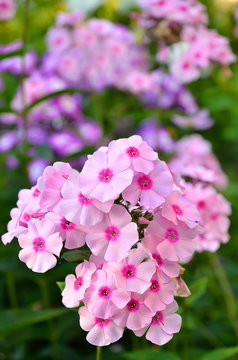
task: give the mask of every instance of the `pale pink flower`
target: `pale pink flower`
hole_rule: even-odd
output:
[[[56,228],[55,229],[56,232],[59,232],[60,236],[65,243],[64,245],[66,249],[74,249],[82,247],[85,243],[85,240],[87,228],[83,226],[73,223],[69,221],[60,213],[59,209],[55,210],[57,212],[50,212],[46,214],[45,218],[53,222],[54,222]]]
[[[117,325],[121,327],[127,327],[127,328],[135,331],[145,327],[150,323],[153,316],[155,312],[150,310],[146,305],[144,301],[146,296],[135,293],[131,293],[130,299],[125,307],[119,312],[114,316],[114,320]]]
[[[113,201],[109,201],[103,203],[93,198],[88,197],[81,192],[82,186],[83,188],[82,175],[73,169],[71,174],[63,186],[61,192],[63,198],[60,203],[60,206],[62,213],[69,221],[86,226],[90,226],[94,225],[102,220],[104,213],[108,213],[112,206]]]
[[[141,294],[145,292],[149,288],[151,284],[151,279],[156,270],[153,262],[149,258],[147,261],[143,261],[149,257],[143,248],[136,249],[131,249],[127,258],[121,261],[121,263],[116,265],[115,270],[117,287],[125,290],[130,291],[136,292]]]
[[[144,293],[145,298],[144,302],[147,307],[153,311],[160,311],[165,309],[166,305],[170,304],[174,299],[175,288],[174,284],[170,278],[161,272],[161,270],[157,269],[151,280],[151,285],[150,287],[145,294]]]
[[[99,256],[104,257],[106,261],[110,261],[119,262],[127,256],[131,247],[138,241],[138,235],[137,228],[136,224],[132,221],[131,217],[127,210],[121,205],[114,204],[109,213],[105,215],[101,223],[98,224],[93,227],[90,227],[86,236],[86,243],[93,253],[95,255]]]
[[[164,345],[172,339],[174,333],[178,333],[181,327],[181,316],[177,314],[174,314],[178,307],[177,303],[175,301],[168,305],[165,310],[161,311],[157,311],[153,317],[150,326],[135,332],[136,336],[142,336],[147,331],[146,335],[146,339],[157,345]]]
[[[66,50],[71,46],[71,35],[69,31],[65,28],[59,27],[53,27],[48,31],[46,39],[47,45],[49,52],[56,54],[58,54],[62,53]]]
[[[187,226],[191,228],[195,228],[198,224],[200,220],[200,216],[198,211],[194,204],[178,191],[174,190],[167,198],[165,202],[161,211],[162,216],[166,218],[167,220],[172,221],[177,226],[180,221],[184,222]]]
[[[55,225],[53,222],[45,220],[38,220],[33,224],[29,223],[27,232],[20,234],[18,241],[22,249],[19,254],[19,259],[24,262],[25,262],[28,268],[32,269],[32,271],[42,273],[52,268],[56,265],[57,261],[56,257],[53,255],[59,256],[62,248],[62,240],[59,235],[60,234],[55,232]]]
[[[82,329],[89,332],[86,338],[89,343],[96,346],[104,346],[108,345],[117,341],[121,338],[123,334],[124,328],[120,327],[116,325],[113,318],[107,319],[98,318],[90,313],[86,306],[84,306],[79,309],[80,325]]]
[[[114,162],[114,158],[110,157],[110,155],[103,151],[99,150],[89,157],[82,170],[82,176],[81,178],[83,187],[82,188],[82,193],[85,194],[102,202],[105,202],[117,199],[121,192],[129,185],[130,185],[133,177],[133,171],[130,169],[128,169],[130,161],[128,157],[127,161],[120,161]]]
[[[147,234],[152,234],[158,239],[157,252],[161,255],[162,259],[166,259],[170,261],[183,261],[192,256],[195,250],[196,245],[194,239],[198,230],[189,228],[186,224],[180,221],[179,221],[177,226],[172,222],[167,220],[160,215],[160,213],[156,213],[153,220],[147,229]]]
[[[197,80],[200,76],[200,72],[199,70],[191,59],[188,55],[186,56],[184,55],[182,56],[172,63],[170,70],[172,75],[174,75],[176,79],[182,83],[182,84],[191,82],[192,81]]]
[[[91,278],[93,274],[96,270],[96,266],[91,262],[84,260],[84,262],[78,265],[75,270],[76,276],[72,274],[67,275],[65,279],[65,287],[62,293],[62,301],[65,306],[69,308],[77,307],[83,299],[85,292],[91,283]]]
[[[165,202],[165,198],[169,195],[172,189],[173,183],[173,179],[171,174],[166,164],[160,160],[156,160],[154,164],[154,170],[147,175],[142,173],[137,174],[134,178],[132,184],[123,191],[122,195],[125,200],[130,202],[132,206],[136,205],[139,200],[140,205],[153,209],[158,207]]]
[[[158,157],[157,153],[153,151],[151,147],[145,142],[142,139],[139,135],[133,135],[127,139],[123,139],[115,140],[110,143],[108,148],[108,152],[109,152],[112,158],[113,156],[116,162],[119,158],[122,162],[125,158],[129,158],[130,162],[130,166],[134,171],[143,173],[147,174],[153,170],[154,166],[154,162]]]
[[[180,267],[178,263],[175,261],[170,261],[166,259],[162,258],[157,249],[158,242],[158,238],[152,234],[150,234],[146,232],[145,236],[142,240],[142,245],[145,250],[149,255],[150,257],[154,259],[155,263],[156,268],[157,267],[166,275],[173,278],[178,276],[180,271]]]
[[[128,292],[117,287],[112,269],[111,270],[109,266],[108,271],[98,269],[93,277],[91,285],[87,291],[84,298],[84,302],[87,307],[92,314],[100,318],[106,319],[111,317],[122,310],[129,301],[130,297]]]
[[[58,204],[62,197],[61,190],[64,184],[69,176],[71,172],[71,166],[67,163],[60,162],[56,162],[51,166],[46,167],[41,177],[38,179],[37,186],[41,193],[40,204],[41,208],[47,210],[51,210]]]
[[[40,218],[45,214],[41,213],[40,204],[39,206],[40,191],[35,186],[30,189],[23,189],[19,192],[18,197],[17,208],[12,209],[10,214],[11,218],[7,226],[8,230],[7,234],[2,235],[2,241],[5,245],[13,240],[14,237],[18,237],[20,233],[21,233],[27,230],[28,224],[31,221],[35,222],[35,219]]]

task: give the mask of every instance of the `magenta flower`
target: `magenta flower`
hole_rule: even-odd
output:
[[[165,202],[165,198],[169,195],[172,189],[173,183],[172,176],[168,168],[165,163],[157,159],[154,163],[154,170],[147,175],[142,173],[136,175],[133,180],[132,184],[125,189],[122,194],[124,199],[130,202],[132,206],[136,205],[139,200],[140,205],[154,209],[158,207]]]
[[[130,162],[130,166],[134,171],[142,173],[147,174],[153,170],[154,166],[154,162],[158,157],[157,153],[153,151],[151,147],[147,143],[143,141],[141,137],[137,135],[134,135],[127,139],[121,139],[114,141],[110,143],[108,148],[108,152],[117,162],[118,158],[122,160],[129,157]]]
[[[25,262],[28,268],[32,269],[32,271],[42,273],[52,268],[56,265],[57,261],[56,257],[53,255],[59,256],[61,250],[63,245],[59,233],[55,233],[55,226],[53,222],[45,220],[38,220],[34,223],[29,223],[27,231],[19,235],[19,244],[22,249],[19,254],[19,259],[24,262]]]
[[[106,271],[98,269],[93,277],[91,285],[87,291],[85,295],[84,302],[87,307],[92,314],[100,318],[106,319],[111,317],[122,310],[129,301],[130,297],[128,292],[117,287],[115,281],[115,277],[112,271]]]
[[[80,325],[82,329],[89,332],[86,338],[89,343],[96,346],[104,346],[108,345],[117,341],[122,337],[123,333],[123,328],[116,325],[113,318],[107,319],[98,318],[90,313],[86,306],[84,306],[79,309]]]
[[[60,203],[60,207],[63,214],[69,221],[86,226],[90,226],[94,225],[102,220],[104,214],[109,212],[114,201],[110,201],[102,203],[95,199],[82,194],[81,190],[84,178],[74,169],[71,174],[63,186],[61,192],[63,197]]]
[[[155,271],[155,267],[154,263],[150,260],[144,261],[148,256],[142,247],[137,249],[132,249],[129,253],[128,257],[126,259],[122,260],[120,264],[115,265],[116,281],[118,288],[124,289],[128,291],[132,291],[141,294],[145,292],[149,288],[151,284],[151,279]]]
[[[117,160],[119,161],[115,162],[113,157],[100,149],[91,156],[89,158],[83,167],[81,180],[82,182],[82,192],[85,196],[89,196],[98,200],[102,202],[105,202],[117,199],[121,192],[129,185],[130,185],[133,177],[133,171],[130,169],[128,169],[129,165],[129,161],[124,161]]]
[[[157,345],[163,345],[169,341],[170,341],[174,333],[178,333],[181,327],[181,319],[180,315],[174,313],[179,308],[175,300],[174,302],[168,305],[165,310],[161,311],[157,311],[153,317],[149,327],[135,331],[136,336],[142,336],[147,331],[146,335],[146,339]]]
[[[10,19],[14,16],[15,12],[16,5],[15,0],[0,0],[0,20],[8,20]]]
[[[114,204],[110,212],[104,216],[102,222],[89,229],[86,238],[86,242],[93,254],[102,257],[104,257],[106,261],[110,261],[119,262],[127,256],[131,247],[138,241],[138,236],[137,227],[135,223],[133,223],[130,215],[126,209],[121,205]]]
[[[138,330],[145,327],[150,323],[152,318],[155,314],[155,312],[150,310],[146,305],[144,301],[145,297],[146,296],[135,293],[131,293],[131,297],[124,309],[123,309],[114,316],[114,320],[117,325],[124,328],[125,327],[132,330]]]
[[[65,306],[69,308],[73,308],[79,306],[81,300],[83,300],[85,292],[91,283],[91,278],[96,269],[95,265],[91,262],[84,260],[84,262],[78,265],[75,270],[76,276],[72,274],[67,275],[65,279],[65,287],[62,293],[62,301]]]

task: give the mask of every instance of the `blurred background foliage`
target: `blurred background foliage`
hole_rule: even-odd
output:
[[[193,294],[188,299],[179,299],[180,309],[183,319],[182,330],[168,344],[161,348],[153,346],[144,340],[134,337],[132,333],[126,332],[122,340],[103,351],[103,358],[148,360],[156,359],[179,360],[201,359],[206,360],[238,359],[238,314],[238,184],[237,180],[238,166],[238,63],[231,66],[229,77],[224,77],[221,69],[216,69],[211,76],[198,80],[189,86],[201,108],[205,107],[209,109],[216,125],[202,134],[212,142],[213,148],[230,180],[229,184],[224,194],[232,204],[231,229],[231,241],[226,245],[222,245],[216,256],[207,253],[196,254],[192,261],[186,265],[185,279]],[[73,270],[74,265],[64,261],[57,267],[45,274],[36,274],[28,270],[26,266],[18,260],[18,245],[12,243],[11,247],[0,245],[0,360],[57,359],[68,360],[95,359],[95,349],[85,341],[85,333],[78,327],[78,314],[62,307],[60,291],[56,284],[57,281],[63,281],[66,274]],[[67,9],[67,3],[62,0],[31,0],[29,8],[29,20],[27,36],[27,50],[35,49],[39,55],[43,53],[45,48],[44,39],[47,29],[54,23],[56,12]],[[104,125],[104,132],[109,134],[111,127],[110,120],[115,122],[126,105],[129,114],[139,121],[147,116],[135,101],[132,105],[125,95],[117,93],[115,101],[111,92],[106,91],[96,95],[92,105],[88,111]],[[4,156],[0,155],[1,174],[0,179],[0,233],[5,233],[10,210],[14,207],[19,189],[29,186],[23,166],[14,170],[4,167]],[[204,0],[210,17],[210,27],[215,28],[223,35],[229,37],[234,53],[238,55],[238,41],[234,36],[234,11],[236,0]],[[125,15],[128,7],[133,7],[133,1],[107,0],[103,2],[95,1],[99,6],[90,10],[92,15],[128,24],[132,21]],[[22,37],[24,1],[18,3],[17,15],[12,20],[0,23],[0,44],[6,44]],[[4,96],[10,102],[15,92],[17,81],[13,76],[7,75]],[[69,8],[75,9],[82,5],[90,8],[92,1],[84,0],[69,1]],[[167,121],[168,114],[154,110],[154,114],[159,122]],[[226,350],[211,351],[225,347]]]

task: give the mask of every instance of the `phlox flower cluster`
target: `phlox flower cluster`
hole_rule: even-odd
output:
[[[128,74],[132,72],[140,72],[147,70],[147,55],[145,49],[137,44],[134,34],[126,27],[120,24],[115,24],[107,20],[92,18],[87,21],[83,20],[83,14],[81,18],[70,20],[73,14],[69,14],[67,23],[61,21],[62,13],[56,18],[56,23],[48,32],[46,40],[48,50],[43,62],[43,67],[44,71],[55,71],[67,81],[75,86],[97,90],[101,90],[109,86],[113,86],[119,88],[125,88]]]
[[[182,183],[186,197],[194,204],[199,212],[200,218],[200,224],[201,230],[196,236],[196,248],[198,252],[207,251],[214,252],[219,248],[220,244],[228,242],[229,238],[229,233],[228,233],[230,222],[228,217],[231,213],[231,208],[229,203],[222,195],[217,192],[216,188],[224,188],[227,183],[227,178],[222,170],[218,161],[212,151],[211,144],[202,138],[201,135],[195,134],[183,138],[175,144],[175,155],[170,162],[170,166],[172,170],[180,174],[183,178]]]
[[[17,206],[11,213],[12,220],[8,223],[8,232],[1,238],[4,244],[10,243],[15,236],[21,248],[19,258],[31,269],[36,272],[44,272],[54,267],[63,248],[68,249],[89,248],[91,255],[76,266],[75,273],[66,276],[62,299],[64,306],[71,308],[79,307],[80,325],[87,333],[87,340],[94,345],[104,346],[114,342],[121,338],[126,327],[139,336],[145,335],[148,340],[159,345],[165,344],[180,330],[181,318],[176,312],[178,307],[174,297],[184,292],[186,286],[180,276],[181,272],[180,262],[184,262],[193,256],[196,246],[196,237],[199,231],[200,214],[196,207],[185,195],[177,177],[140,136],[136,135],[127,138],[111,141],[107,147],[102,147],[89,156],[80,173],[66,163],[58,162],[46,168],[33,189],[20,191]]]
[[[214,30],[207,29],[207,16],[205,8],[202,4],[195,0],[147,0],[140,0],[138,1],[142,8],[142,14],[137,16],[139,25],[146,29],[146,38],[149,38],[158,43],[158,52],[156,57],[159,62],[168,64],[169,72],[181,83],[188,83],[198,79],[212,64],[217,63],[226,66],[234,62],[237,58],[232,52],[227,39],[221,36]]]

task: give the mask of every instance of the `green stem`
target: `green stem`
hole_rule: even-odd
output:
[[[215,275],[218,281],[220,289],[222,290],[223,295],[227,310],[227,313],[229,318],[235,334],[238,340],[238,321],[237,306],[236,301],[231,285],[227,276],[220,261],[219,257],[215,254],[211,254],[210,257],[211,262],[214,270]]]
[[[26,105],[26,101],[24,89],[24,80],[26,75],[25,72],[25,58],[27,39],[27,34],[29,19],[29,14],[28,16],[30,0],[25,0],[23,8],[23,15],[22,19],[23,23],[22,28],[22,56],[21,61],[22,71],[20,75],[20,81],[21,95],[22,107],[21,116],[23,120],[22,133],[22,146],[23,154],[26,150],[27,148],[27,122],[28,122],[26,113],[25,112]]]
[[[57,334],[56,334],[53,320],[52,319],[47,321],[48,325],[49,336],[51,344],[52,351],[53,357],[54,360],[60,360],[60,354],[57,339]],[[43,277],[39,279],[39,283],[41,288],[42,298],[43,304],[45,308],[50,308],[50,302],[49,291],[47,281],[45,277]]]
[[[96,360],[101,360],[101,347],[99,346],[97,346],[96,353]]]
[[[6,275],[6,280],[8,292],[8,294],[10,302],[12,308],[16,308],[18,307],[18,303],[17,298],[15,285],[14,278],[12,274],[13,273],[7,272]]]

